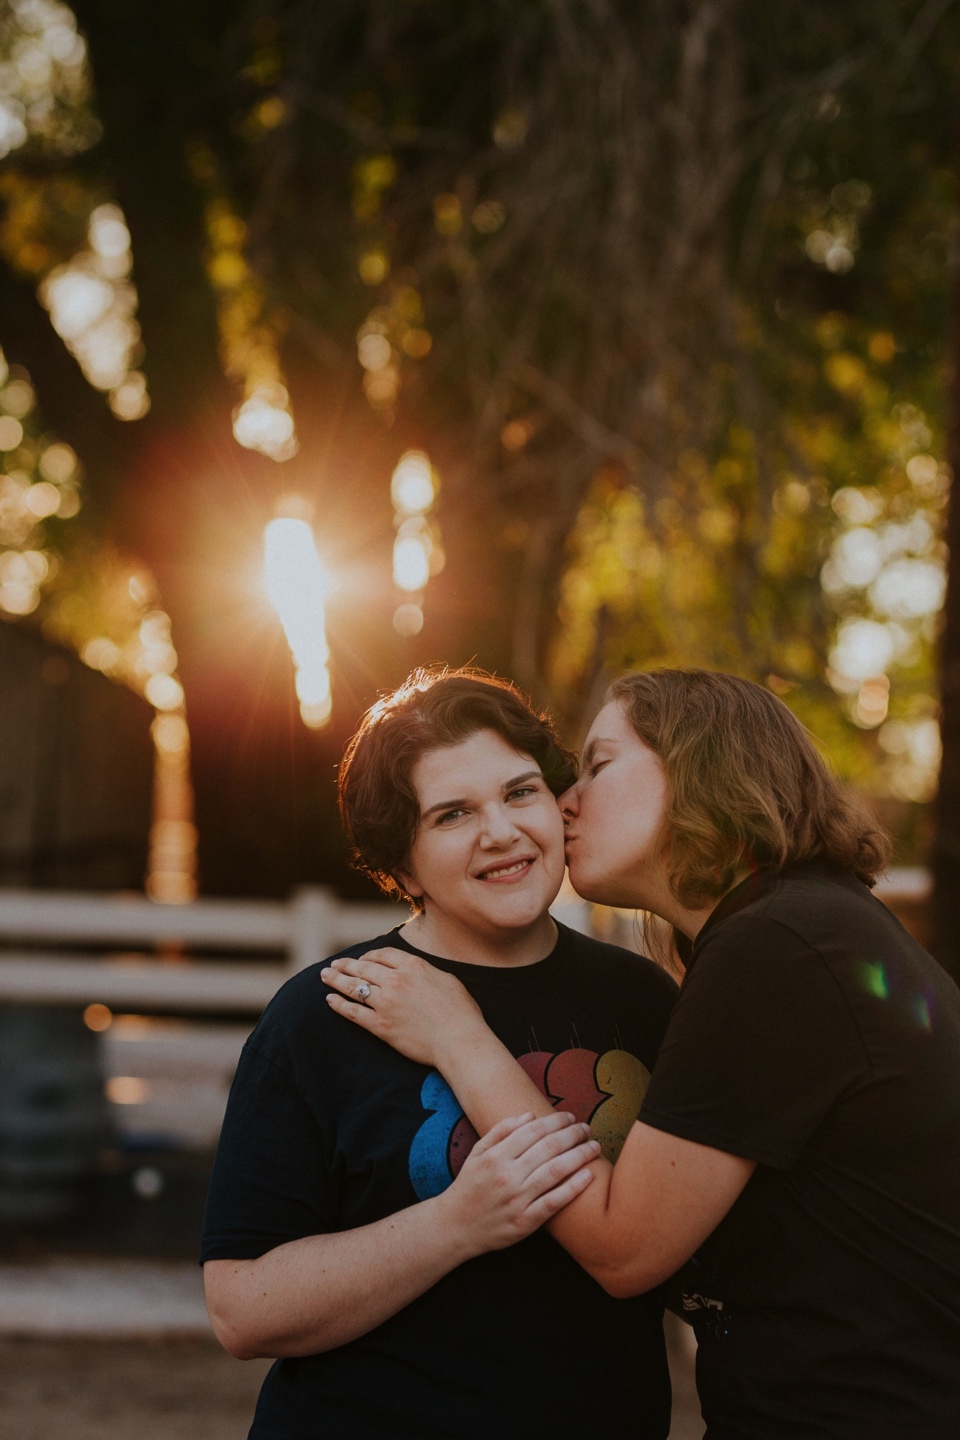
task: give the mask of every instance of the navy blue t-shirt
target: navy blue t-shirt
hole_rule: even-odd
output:
[[[511,1248],[476,1258],[458,1268],[407,1307],[360,1338],[321,1355],[277,1361],[264,1383],[250,1440],[382,1440],[404,1434],[432,1440],[571,1440],[628,1429],[633,1440],[663,1440],[670,1427],[670,1396],[659,1293],[614,1301],[543,1231]],[[201,1259],[252,1259],[290,1240],[365,1226],[446,1188],[477,1138],[440,1073],[410,1061],[330,1009],[317,965],[292,978],[274,998],[244,1049],[228,1104],[209,1195]],[[614,1159],[636,1117],[677,994],[673,981],[650,961],[558,926],[558,943],[548,958],[527,967],[503,969],[424,957],[463,981],[494,1031],[557,1105],[589,1121],[607,1156]],[[340,953],[357,955],[386,945],[414,949],[395,931]]]

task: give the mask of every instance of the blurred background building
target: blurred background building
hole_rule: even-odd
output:
[[[85,666],[74,652],[47,642],[26,626],[0,625],[0,885],[105,890],[142,889],[146,873],[154,791],[154,748],[150,732],[154,712],[143,699]]]

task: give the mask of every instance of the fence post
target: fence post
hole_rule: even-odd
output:
[[[337,900],[332,891],[324,887],[305,887],[295,892],[290,902],[291,914],[289,966],[290,973],[295,973],[325,958],[333,952],[336,921]]]

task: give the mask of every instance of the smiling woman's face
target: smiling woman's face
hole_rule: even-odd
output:
[[[585,744],[582,777],[559,799],[567,824],[566,856],[571,882],[581,897],[598,903],[663,912],[664,903],[669,905],[669,880],[663,849],[669,790],[666,773],[658,756],[637,737],[622,702],[612,702],[603,708],[592,725]]]
[[[410,895],[424,898],[426,919],[446,929],[462,929],[492,940],[540,925],[561,884],[564,865],[563,819],[535,759],[516,750],[495,731],[481,730],[457,744],[429,750],[416,762],[411,773],[420,806],[419,824],[401,880]]]

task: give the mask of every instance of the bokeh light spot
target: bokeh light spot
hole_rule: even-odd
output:
[[[421,451],[408,451],[400,459],[393,473],[391,484],[391,498],[396,510],[403,515],[414,515],[427,511],[433,503],[435,496],[432,468],[428,457]]]
[[[151,675],[144,685],[144,695],[152,706],[160,711],[172,711],[181,708],[184,702],[184,692],[180,683],[170,674],[159,672]]]
[[[329,651],[325,630],[325,597],[328,585],[317,551],[312,528],[306,520],[289,516],[277,517],[267,525],[264,538],[265,582],[267,593],[280,619],[294,661],[296,690],[302,719],[309,728],[318,729],[326,723],[333,711],[329,669]]]
[[[9,415],[0,416],[0,451],[7,452],[17,449],[23,440],[24,432],[23,427],[19,420]]]
[[[412,603],[401,604],[395,611],[393,618],[393,625],[396,632],[403,637],[412,637],[420,633],[423,627],[424,621],[423,611],[419,605]]]
[[[112,1103],[120,1105],[134,1105],[143,1103],[149,1098],[150,1088],[147,1082],[140,1077],[126,1076],[115,1076],[108,1079],[105,1084],[105,1092],[107,1097]]]
[[[830,662],[833,669],[851,681],[862,682],[882,674],[886,671],[894,657],[894,640],[887,626],[873,620],[862,618],[853,618],[843,621],[838,630],[836,643],[831,653]]]

